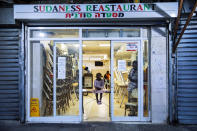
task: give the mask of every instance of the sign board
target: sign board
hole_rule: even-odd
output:
[[[118,71],[126,71],[126,60],[118,60]]]
[[[86,76],[84,79],[84,86],[87,87],[92,87],[92,77],[90,77]]]
[[[40,116],[39,105],[39,99],[37,98],[31,98],[30,101],[30,116],[33,117],[39,117]]]
[[[66,57],[58,57],[58,79],[65,79],[66,77]]]
[[[137,50],[139,43],[138,41],[134,42],[130,42],[126,44],[126,51],[137,51]]]
[[[14,5],[14,18],[17,19],[36,19],[40,20],[45,19],[50,20],[60,19],[58,20],[75,19],[88,19],[119,18],[154,18],[175,17],[177,16],[178,8],[178,2],[164,2],[160,3],[132,3],[110,4],[47,4],[25,5]]]

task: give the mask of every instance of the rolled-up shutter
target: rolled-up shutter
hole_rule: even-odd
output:
[[[20,71],[19,60],[19,29],[13,28],[0,28],[0,120],[18,120],[20,115],[19,114],[20,110],[19,101],[20,94],[19,96],[19,75]]]
[[[197,18],[192,18],[192,19],[185,32],[178,47],[177,52],[177,112],[178,122],[184,124],[197,124]],[[186,19],[186,18],[181,20],[182,28],[185,23]]]

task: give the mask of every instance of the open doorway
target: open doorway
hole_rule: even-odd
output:
[[[108,70],[110,75],[110,41],[83,41],[83,115],[83,120],[86,121],[110,121],[110,81],[109,77],[107,82],[106,75],[105,75]],[[99,92],[98,95],[98,99],[96,99],[96,96],[94,84],[95,79],[97,79],[96,76],[97,73],[101,73],[102,77],[101,77],[104,81],[104,85],[103,90],[106,90],[100,94]],[[98,101],[102,101],[99,104]]]

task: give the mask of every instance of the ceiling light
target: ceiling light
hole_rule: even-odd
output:
[[[169,15],[171,15],[171,17],[176,17],[178,16],[174,13],[173,13]]]
[[[104,55],[104,60],[107,60],[107,55]]]
[[[110,46],[110,44],[99,44],[99,46],[106,46],[104,47],[109,46]]]
[[[38,29],[44,29],[44,27],[38,27]]]
[[[45,34],[41,32],[39,34],[40,37],[45,37]]]
[[[73,46],[78,47],[79,47],[79,44],[76,44]]]

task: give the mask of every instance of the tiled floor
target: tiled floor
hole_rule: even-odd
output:
[[[83,117],[83,121],[110,121],[109,110],[109,94],[104,92],[102,100],[102,104],[100,105],[97,104],[95,95],[94,93],[89,93],[87,96],[83,96],[83,105],[84,112]],[[114,104],[114,116],[125,116],[125,103],[129,102],[128,101],[127,95],[124,99],[123,102],[122,106],[121,103],[122,99],[123,96],[119,96],[115,95]],[[58,113],[57,115],[66,116],[75,115],[79,115],[79,100],[77,99],[73,96],[74,101],[72,102],[71,100],[70,103],[71,103],[69,107],[66,111],[66,112],[61,111],[59,115]],[[144,115],[148,116],[147,115],[148,111],[146,110],[145,109]],[[127,116],[128,114],[128,110],[126,114]],[[120,106],[121,104],[121,107]]]
[[[93,93],[89,93],[88,96],[84,96],[83,100],[84,110],[84,121],[110,121],[109,112],[109,94],[105,93],[103,95],[102,100],[102,104],[100,105],[97,104],[95,94]]]

